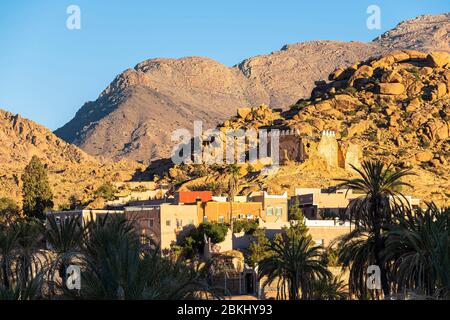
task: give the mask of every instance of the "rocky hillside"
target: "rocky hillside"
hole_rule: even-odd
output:
[[[191,129],[194,120],[202,120],[205,127],[214,127],[217,123],[235,113],[237,107],[265,103],[274,108],[286,108],[296,102],[299,97],[308,97],[317,80],[325,79],[335,69],[339,66],[347,67],[355,62],[398,48],[411,48],[425,50],[449,50],[450,14],[423,16],[401,23],[394,29],[384,34],[370,43],[327,41],[314,41],[284,46],[281,50],[267,55],[257,56],[246,60],[233,67],[229,68],[211,59],[199,57],[191,57],[179,59],[151,59],[142,62],[120,74],[101,94],[96,101],[86,103],[69,123],[54,132],[68,142],[74,143],[90,154],[120,159],[125,158],[146,161],[168,156],[172,147],[170,135],[173,130],[180,127]]]
[[[302,163],[289,161],[276,173],[268,176],[263,174],[263,167],[253,166],[250,173],[246,165],[242,166],[242,187],[248,191],[264,185],[274,192],[288,191],[292,194],[295,187],[326,187],[337,183],[333,179],[350,177],[355,173],[349,165],[340,165],[340,161],[351,162],[356,165],[362,160],[379,159],[386,163],[392,163],[397,168],[410,168],[418,175],[407,178],[414,188],[403,191],[407,194],[417,196],[424,200],[449,205],[450,192],[450,54],[445,52],[433,52],[429,54],[411,50],[394,51],[377,59],[364,60],[347,68],[339,68],[329,75],[330,81],[318,84],[313,90],[310,98],[300,100],[284,113],[275,112],[266,106],[249,109],[239,109],[236,116],[220,124],[221,128],[283,128],[295,133],[301,139],[308,156]],[[217,188],[217,181],[223,181],[219,169],[182,166],[169,170],[169,178],[182,183],[182,187],[192,189]],[[330,159],[334,142],[339,149],[335,154],[335,159]],[[333,137],[323,137],[323,131],[334,132]],[[326,141],[330,141],[331,150],[327,150]]]
[[[75,146],[63,141],[46,128],[22,117],[0,109],[0,156],[0,196],[10,197],[20,202],[21,196],[21,174],[33,155],[38,156],[48,169],[50,183],[54,194],[56,206],[67,202],[68,198],[73,195],[79,199],[85,201],[89,200],[96,188],[106,181],[125,181],[130,179],[139,165],[126,161],[116,163],[108,162],[102,163]]]

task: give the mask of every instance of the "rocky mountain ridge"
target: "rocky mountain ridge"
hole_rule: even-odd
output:
[[[67,203],[70,197],[73,196],[82,202],[90,201],[95,190],[103,183],[107,181],[125,181],[131,179],[134,175],[136,170],[144,168],[139,165],[126,160],[115,163],[109,161],[101,162],[97,159],[87,154],[79,148],[60,139],[48,129],[34,122],[20,116],[0,109],[0,138],[2,142],[0,148],[0,196],[9,197],[20,203],[21,197],[21,176],[25,167],[34,155],[39,157],[48,171],[50,185],[54,195],[55,208]]]

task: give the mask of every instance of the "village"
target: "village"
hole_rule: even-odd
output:
[[[288,193],[278,194],[270,194],[266,191],[253,192],[247,196],[237,195],[230,201],[229,196],[213,196],[212,191],[179,191],[169,197],[164,186],[155,186],[157,191],[144,191],[108,202],[104,209],[89,209],[47,212],[47,218],[52,217],[60,222],[69,218],[79,220],[82,226],[101,217],[114,216],[122,216],[132,223],[135,231],[139,234],[144,245],[155,245],[163,256],[170,256],[179,252],[192,232],[200,229],[204,224],[222,226],[226,229],[223,241],[216,242],[204,233],[205,240],[199,253],[204,261],[215,260],[220,270],[210,275],[214,285],[224,288],[225,296],[247,296],[264,299],[274,297],[275,288],[268,286],[262,288],[257,272],[257,264],[252,265],[245,259],[252,243],[256,241],[256,230],[262,230],[269,241],[283,233],[294,223],[301,219],[315,244],[322,248],[331,248],[339,237],[347,234],[352,230],[349,209],[363,194],[354,193],[352,189],[323,188],[295,188],[295,195],[288,197]],[[409,209],[419,209],[420,200],[411,196],[403,196]],[[147,183],[129,182],[135,190]],[[340,275],[340,269],[331,267],[332,272]],[[159,198],[143,199],[152,195]]]

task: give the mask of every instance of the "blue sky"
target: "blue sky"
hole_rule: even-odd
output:
[[[180,57],[194,55],[208,56],[226,65],[233,65],[248,57],[278,50],[285,44],[320,39],[369,41],[401,21],[422,14],[436,14],[450,11],[450,0],[425,1],[413,0],[382,1],[378,0],[317,1],[211,0],[170,1],[66,0],[1,0],[0,5],[0,108],[19,113],[52,129],[56,129],[71,119],[84,102],[95,99],[117,74],[145,59],[157,57]],[[81,8],[81,30],[66,29],[67,7],[73,3]],[[372,4],[378,5],[381,10],[381,30],[366,29],[367,7]]]

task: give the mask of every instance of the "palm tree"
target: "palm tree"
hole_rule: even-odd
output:
[[[40,221],[32,219],[30,220],[19,220],[1,228],[0,233],[0,256],[1,268],[0,279],[2,280],[0,284],[0,297],[7,299],[32,299],[42,297],[43,278],[48,262],[48,258],[43,252],[40,247],[40,241],[42,238],[42,225]]]
[[[79,296],[66,292],[73,297],[88,299],[176,299],[196,298],[196,293],[208,291],[204,270],[187,265],[179,261],[173,261],[168,258],[161,256],[159,250],[148,249],[142,246],[139,235],[135,232],[132,222],[128,221],[123,217],[114,217],[110,216],[103,218],[97,217],[97,220],[88,223],[85,241],[80,257],[82,273],[82,286]]]
[[[313,288],[313,300],[347,300],[349,297],[347,290],[347,286],[342,279],[335,276],[330,277],[332,278],[325,278],[314,281]]]
[[[450,298],[450,209],[440,210],[432,203],[427,203],[427,210],[419,210],[416,212],[406,211],[406,214],[399,216],[398,224],[394,224],[389,228],[385,251],[386,259],[391,259],[395,261],[393,265],[393,273],[395,277],[397,285],[397,292],[406,294],[408,290],[420,295],[425,296],[439,298]]]
[[[83,241],[84,231],[79,218],[73,216],[60,220],[53,216],[49,215],[47,219],[46,239],[48,245],[55,254],[56,255],[48,271],[50,285],[51,284],[55,283],[60,286],[64,285],[66,278],[66,270],[72,258],[80,251]],[[58,274],[62,281],[59,285],[54,278]]]
[[[356,229],[348,235],[343,237],[339,246],[341,250],[340,259],[344,268],[350,268],[350,290],[362,296],[367,293],[362,281],[365,277],[365,273],[369,264],[374,264],[380,267],[381,285],[385,298],[389,296],[390,292],[388,274],[389,265],[383,260],[382,252],[384,251],[386,238],[385,231],[387,226],[392,223],[396,212],[395,208],[402,206],[404,197],[399,190],[404,186],[412,186],[400,179],[413,174],[408,170],[402,170],[394,171],[392,165],[386,165],[379,161],[364,161],[361,169],[351,166],[359,174],[359,178],[349,179],[338,179],[343,182],[337,188],[348,188],[365,194],[349,204],[350,220],[355,223]]]
[[[230,220],[231,230],[233,230],[233,201],[238,189],[239,179],[240,170],[238,166],[235,164],[231,164],[226,168],[226,172],[228,176],[228,182],[229,180],[228,187],[228,194],[230,205]]]
[[[264,287],[277,281],[277,299],[285,299],[287,291],[289,300],[310,299],[314,297],[314,285],[315,281],[331,277],[331,273],[328,270],[326,264],[321,257],[321,248],[315,244],[309,236],[302,235],[297,232],[288,232],[280,238],[274,240],[267,246],[267,250],[271,252],[271,255],[261,260],[258,266],[258,273],[261,280],[265,275],[266,279],[262,285]]]
[[[4,288],[9,289],[10,287],[12,276],[12,269],[14,257],[14,251],[16,248],[19,234],[17,229],[9,226],[0,226],[0,252],[1,272],[0,276],[1,284]]]
[[[16,266],[17,278],[19,282],[25,285],[39,274],[48,264],[48,257],[42,249],[42,241],[44,237],[44,226],[40,220],[32,218],[33,219],[21,220],[12,226],[17,229],[18,234],[17,243],[17,255]]]

